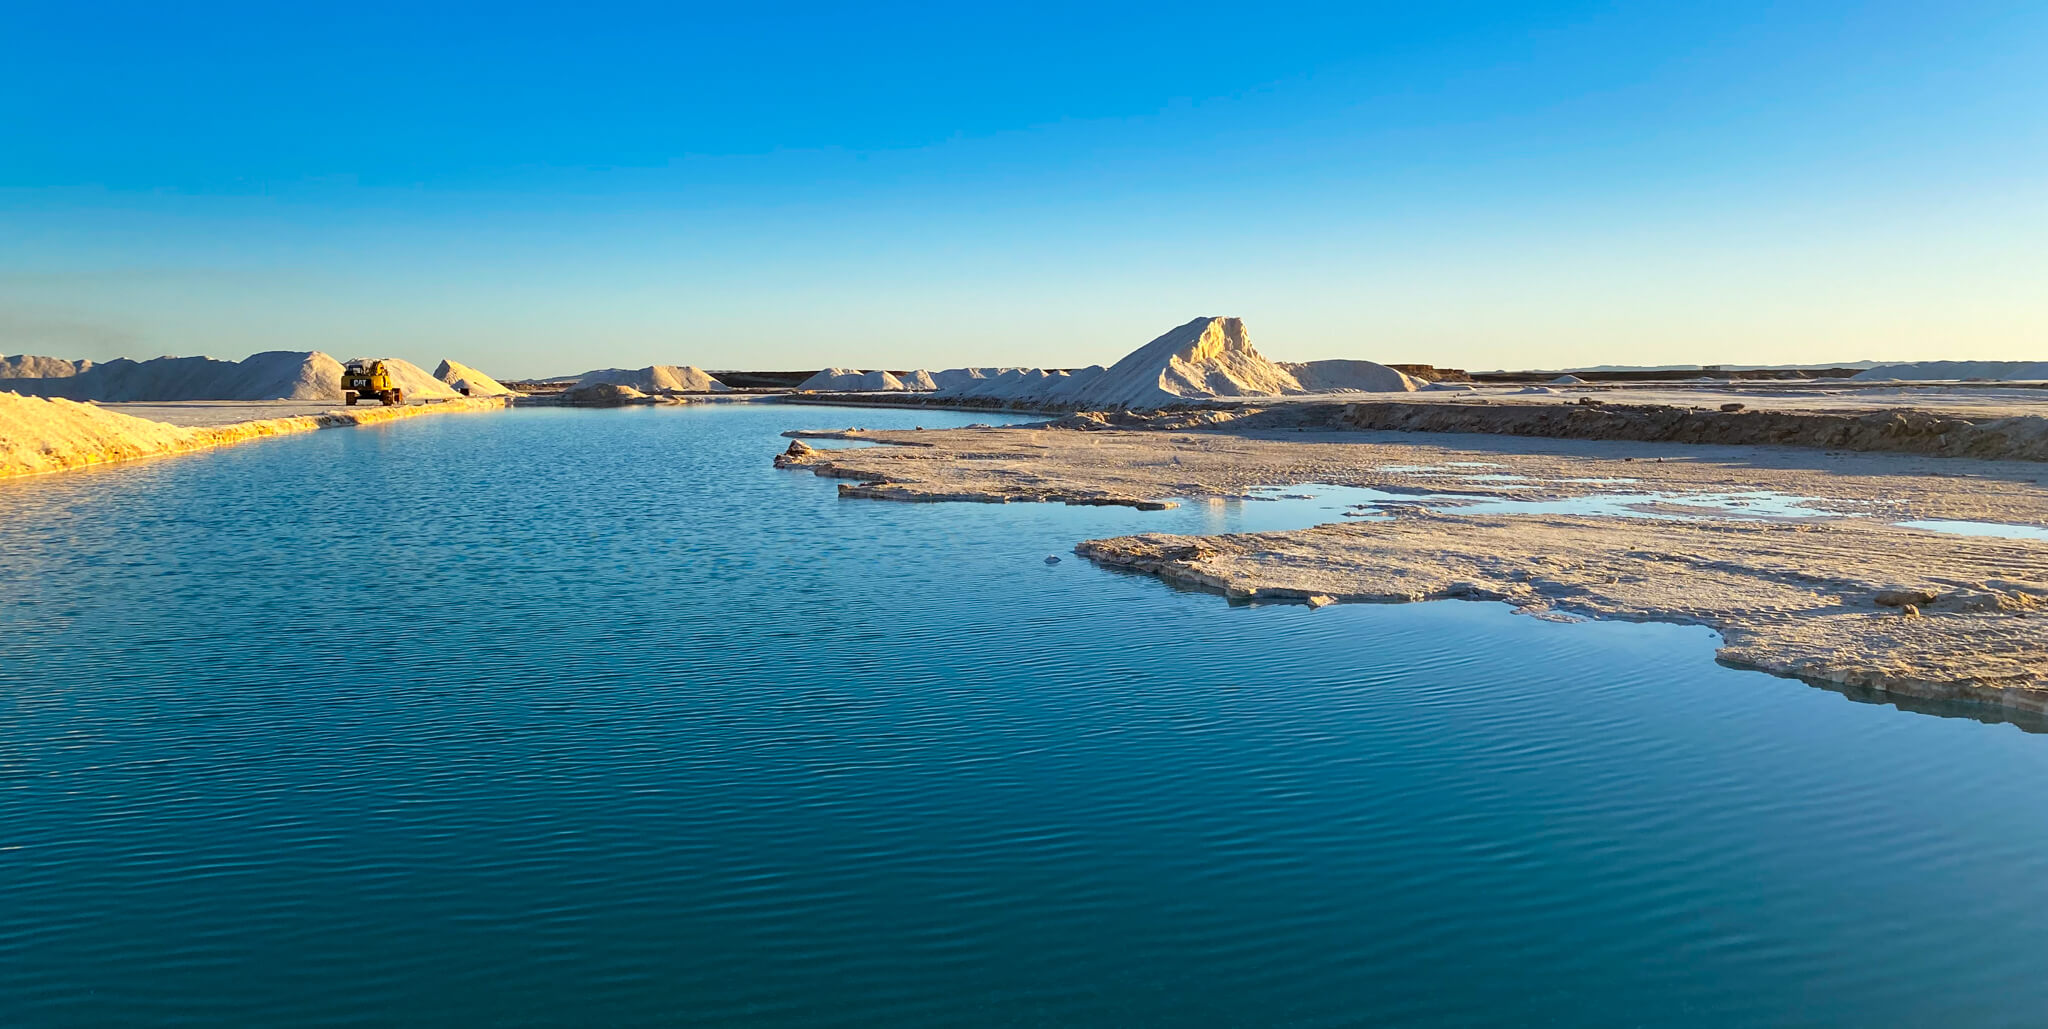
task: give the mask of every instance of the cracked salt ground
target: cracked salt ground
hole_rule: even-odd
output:
[[[1809,506],[1823,502],[1843,507],[1860,506],[1768,491],[1607,493],[1553,500],[1524,500],[1481,494],[1456,494],[1433,491],[1409,493],[1322,483],[1307,483],[1251,492],[1250,498],[1275,507],[1264,512],[1247,512],[1246,519],[1260,523],[1261,528],[1303,528],[1328,519],[1332,511],[1339,517],[1370,517],[1384,514],[1383,508],[1396,505],[1426,506],[1450,513],[1497,514],[1564,514],[1672,519],[1731,518],[1763,520],[1807,520],[1845,517],[1849,512]],[[1941,522],[1920,526],[1934,529]]]
[[[1428,506],[1450,514],[1557,514],[1685,520],[1720,518],[1773,521],[1806,521],[1841,518],[1869,512],[1870,504],[1764,491],[1691,493],[1685,492],[1611,493],[1544,501],[1441,493],[1399,494],[1377,489],[1317,483],[1253,491],[1249,497],[1268,509],[1248,508],[1239,516],[1250,532],[1305,527],[1338,517],[1371,521],[1390,517],[1384,508],[1398,505]],[[1896,526],[1949,534],[2048,541],[2048,527],[1977,521],[1932,519],[1893,522]]]

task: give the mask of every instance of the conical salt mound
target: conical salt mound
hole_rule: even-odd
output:
[[[1238,396],[1265,396],[1305,392],[1295,377],[1252,347],[1241,318],[1207,317],[1193,320],[1149,342],[1062,398],[1083,404],[1109,407],[1152,408],[1192,399]]]
[[[450,359],[444,359],[435,370],[435,377],[457,391],[473,397],[481,397],[510,395],[514,392],[494,379],[470,367]]]

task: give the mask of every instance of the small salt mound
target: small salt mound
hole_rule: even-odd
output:
[[[617,406],[650,401],[649,395],[631,386],[607,382],[584,382],[562,392],[562,400],[568,404],[595,406]]]
[[[1874,367],[1851,376],[1852,380],[1867,381],[1929,381],[1952,380],[2035,381],[2048,380],[2048,362],[2004,361],[1924,361]]]
[[[1293,375],[1305,389],[1315,392],[1357,391],[1366,392],[1407,392],[1416,390],[1422,385],[1422,381],[1385,365],[1366,360],[1324,360],[1298,363],[1282,363],[1281,367]]]
[[[359,358],[353,360],[382,360],[394,386],[402,390],[406,400],[451,399],[461,396],[452,386],[408,361],[395,358]],[[336,369],[335,385],[338,390],[340,370]]]
[[[1559,395],[1557,390],[1542,386],[1533,386],[1513,391],[1514,395]]]
[[[1468,383],[1440,382],[1428,383],[1419,388],[1424,391],[1449,392],[1466,392],[1475,391],[1476,387]]]
[[[607,368],[590,371],[576,377],[577,383],[585,385],[610,384],[628,386],[647,393],[668,392],[700,393],[705,392],[726,392],[730,388],[700,368],[693,366],[654,365],[636,369]]]
[[[435,377],[460,393],[466,390],[468,396],[479,397],[511,395],[515,392],[494,379],[470,367],[449,359],[444,359],[435,370]]]
[[[923,369],[916,369],[901,378],[901,387],[907,390],[920,391],[932,391],[938,388],[935,379],[931,373]]]
[[[1574,375],[1568,374],[1564,374],[1550,381],[1552,385],[1582,385],[1586,381]]]
[[[875,371],[863,372],[857,369],[827,368],[815,374],[796,387],[799,390],[849,392],[899,391],[905,389],[904,383],[886,371]]]

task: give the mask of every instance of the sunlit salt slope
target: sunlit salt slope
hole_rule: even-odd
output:
[[[1093,366],[1069,372],[1043,369],[971,368],[946,370],[933,375],[940,396],[967,400],[1094,409],[1150,409],[1214,398],[1274,396],[1336,391],[1405,392],[1419,388],[1420,381],[1371,360],[1337,360],[1279,364],[1254,348],[1242,319],[1222,317],[1198,317],[1152,340],[1109,367]]]

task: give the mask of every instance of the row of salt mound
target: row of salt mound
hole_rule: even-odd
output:
[[[200,357],[164,357],[138,362],[124,358],[101,362],[64,362],[60,359],[9,359],[14,371],[44,371],[57,373],[41,376],[17,374],[6,379],[6,389],[19,394],[103,402],[223,400],[340,400],[341,364],[320,352],[275,351],[256,354],[239,362]],[[65,375],[61,364],[71,364],[70,373]]]
[[[942,396],[1080,408],[1145,410],[1212,398],[1292,395],[1324,391],[1406,392],[1418,388],[1420,382],[1384,365],[1363,361],[1323,361],[1281,366],[1254,348],[1240,318],[1206,317],[1192,320],[1152,340],[1109,367],[1093,366],[1070,373],[1033,369],[955,369],[935,375]]]

